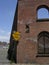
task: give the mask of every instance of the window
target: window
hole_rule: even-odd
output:
[[[49,56],[49,32],[44,31],[42,32],[38,35],[38,56]]]
[[[40,8],[38,11],[38,19],[40,19],[49,18],[48,11],[46,8]]]
[[[47,6],[43,5],[41,7],[40,5],[37,9],[37,20],[44,20],[44,21],[49,19],[49,8]]]

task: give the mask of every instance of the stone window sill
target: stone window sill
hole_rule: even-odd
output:
[[[37,19],[37,22],[42,22],[49,21],[49,17],[48,19]]]
[[[37,54],[36,58],[37,57],[49,57],[49,54]]]

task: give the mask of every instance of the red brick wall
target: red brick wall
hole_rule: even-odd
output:
[[[18,10],[18,31],[21,32],[21,36],[20,34],[21,37],[19,41],[19,43],[17,47],[17,62],[20,63],[49,63],[49,57],[36,57],[37,55],[37,50],[38,52],[37,45],[38,45],[37,42],[37,37],[40,32],[44,31],[48,31],[49,33],[49,21],[47,22],[48,21],[42,22],[37,22],[37,10],[38,6],[43,5],[45,5],[49,7],[49,0],[48,1],[46,0],[21,0],[19,1]],[[26,25],[29,21],[30,32],[28,33],[25,32],[25,23]],[[31,39],[28,39],[29,38]]]

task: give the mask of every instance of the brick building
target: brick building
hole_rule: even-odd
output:
[[[17,5],[14,19],[12,30],[12,31],[11,35],[13,32],[14,31],[18,31],[22,34],[19,35],[21,36],[18,44],[16,40],[15,42],[12,37],[12,35],[11,36],[10,43],[11,41],[10,45],[9,49],[10,47],[10,49],[14,47],[15,44],[15,50],[14,50],[16,55],[16,59],[14,59],[18,62],[16,63],[49,63],[49,17],[41,18],[39,18],[40,13],[39,15],[38,12],[39,14],[39,9],[40,11],[43,7],[48,13],[47,15],[49,15],[49,0],[48,1],[46,0],[19,0]]]

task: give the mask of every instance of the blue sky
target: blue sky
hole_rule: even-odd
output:
[[[41,19],[45,18],[49,18],[49,13],[48,9],[44,8],[42,8],[38,10],[38,18]]]
[[[17,0],[0,0],[0,41],[4,41],[9,42],[10,36],[11,31],[13,22],[15,11]]]

